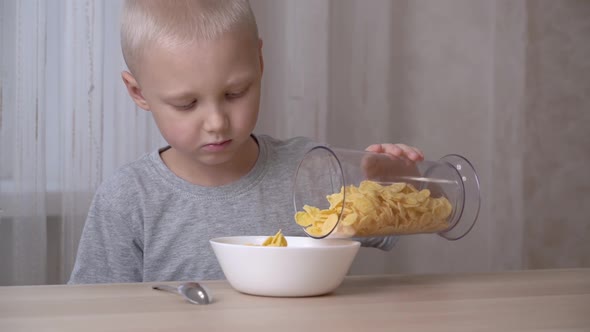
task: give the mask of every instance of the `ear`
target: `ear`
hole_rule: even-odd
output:
[[[143,109],[149,112],[149,105],[145,99],[142,94],[141,89],[137,81],[129,71],[123,71],[121,75],[124,83],[126,86],[128,93],[138,107]]]
[[[258,43],[259,57],[261,71],[261,75],[263,73],[264,69],[263,53],[262,52],[263,43],[262,39],[259,39]]]

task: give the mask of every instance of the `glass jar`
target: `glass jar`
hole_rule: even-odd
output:
[[[365,237],[429,233],[436,233],[449,240],[456,240],[465,236],[472,228],[479,214],[480,202],[479,182],[475,169],[467,159],[458,155],[448,155],[437,161],[412,162],[404,159],[371,152],[331,148],[324,146],[316,146],[306,153],[296,171],[293,190],[293,199],[295,211],[295,220],[312,238],[339,237]]]

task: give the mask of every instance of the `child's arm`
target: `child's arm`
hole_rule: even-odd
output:
[[[129,218],[123,218],[115,205],[98,192],[94,199],[84,227],[78,250],[75,265],[68,284],[89,283],[109,283],[132,282],[141,282],[143,278],[143,253],[142,249],[143,245],[136,231],[134,231]]]
[[[385,251],[391,251],[399,239],[399,236],[380,236],[376,237],[352,238],[360,242],[362,247],[366,247],[379,249]]]

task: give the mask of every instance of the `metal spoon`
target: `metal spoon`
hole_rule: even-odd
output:
[[[177,287],[174,287],[166,285],[156,285],[152,286],[152,289],[166,291],[182,295],[185,299],[191,303],[196,304],[208,304],[212,302],[212,296],[208,294],[210,293],[205,286],[203,286],[196,282],[186,282]]]

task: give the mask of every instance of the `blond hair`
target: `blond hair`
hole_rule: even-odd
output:
[[[133,73],[141,56],[148,46],[173,47],[204,40],[213,40],[224,33],[238,28],[243,29],[258,40],[258,32],[256,22],[248,0],[125,0],[121,20],[121,43],[123,55],[129,70]]]

